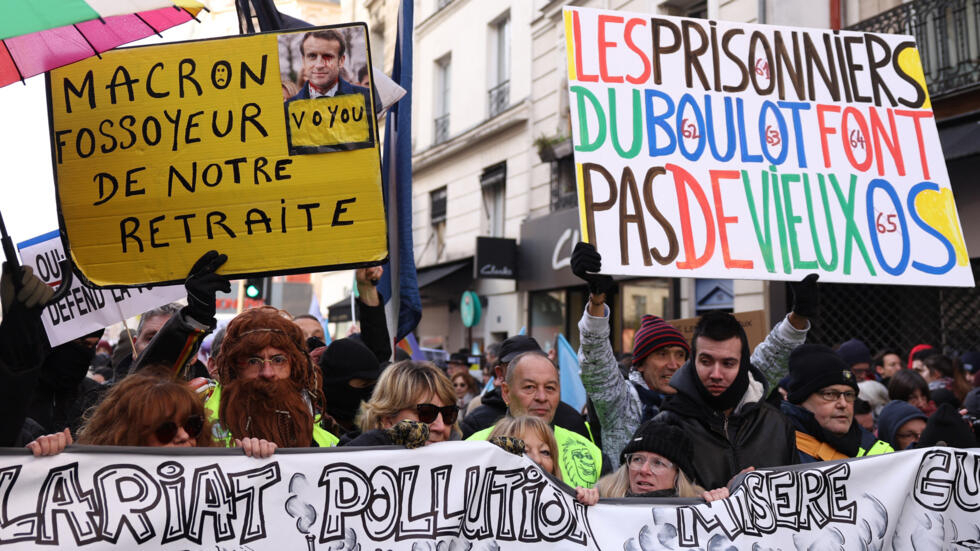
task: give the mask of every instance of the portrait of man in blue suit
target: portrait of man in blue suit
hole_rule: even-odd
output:
[[[367,105],[371,97],[368,89],[345,81],[339,74],[346,60],[347,46],[342,35],[333,29],[305,33],[300,43],[300,51],[303,62],[303,72],[308,80],[299,91],[287,101],[360,93],[365,96]]]

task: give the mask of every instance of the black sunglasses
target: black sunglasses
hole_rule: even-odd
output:
[[[160,425],[155,431],[155,435],[158,441],[163,444],[169,443],[176,437],[178,430],[178,425],[171,420]],[[196,438],[201,434],[204,424],[203,417],[195,414],[188,417],[181,426],[192,440]]]
[[[416,405],[418,413],[419,420],[424,423],[429,424],[433,423],[441,412],[444,424],[451,425],[456,422],[460,408],[456,405],[440,407],[430,403]]]

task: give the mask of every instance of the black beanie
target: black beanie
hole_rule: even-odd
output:
[[[957,448],[971,448],[979,446],[977,440],[971,427],[951,404],[944,403],[929,417],[926,427],[915,447],[921,448],[939,445]]]
[[[805,401],[809,396],[823,388],[833,385],[847,385],[852,387],[856,394],[859,390],[857,382],[850,368],[839,355],[827,346],[816,344],[803,344],[794,349],[789,357],[788,364],[790,379],[788,390],[787,401],[794,404],[799,404]]]
[[[694,480],[694,473],[691,461],[693,454],[693,444],[686,434],[678,427],[661,422],[651,420],[643,424],[638,428],[621,453],[620,458],[621,464],[625,464],[627,454],[642,451],[659,454],[676,465],[689,479]]]
[[[333,341],[321,355],[319,363],[323,376],[324,383],[346,382],[353,378],[376,379],[380,376],[380,363],[370,349],[361,342],[352,338],[344,338]]]

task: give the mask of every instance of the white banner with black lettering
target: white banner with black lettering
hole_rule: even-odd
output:
[[[60,300],[45,307],[42,319],[50,345],[56,346],[171,302],[186,298],[186,291],[182,285],[104,289],[84,285],[78,278],[73,278],[70,292]],[[60,263],[65,257],[59,230],[55,230],[17,244],[24,265],[32,267],[34,273],[46,284],[56,288],[60,286],[63,278]]]
[[[804,550],[815,549],[976,549],[980,542],[980,452],[936,447],[862,459],[748,473],[729,499],[708,505],[698,500],[618,499],[587,507],[577,504],[568,488],[545,476],[535,464],[483,442],[449,442],[414,450],[375,448],[350,449],[282,450],[266,460],[245,457],[240,450],[80,447],[50,458],[33,458],[22,450],[0,449],[0,548],[118,548],[264,550],[492,550],[531,547],[619,550],[700,549]]]

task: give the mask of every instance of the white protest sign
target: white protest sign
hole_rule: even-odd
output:
[[[132,549],[139,545],[149,549],[332,550],[492,551],[529,548],[575,550],[751,549],[756,550],[857,549],[968,549],[980,542],[980,495],[977,491],[980,452],[935,448],[833,462],[750,472],[728,498],[707,504],[695,499],[617,499],[587,507],[575,501],[573,489],[548,477],[529,458],[512,455],[486,442],[444,442],[416,450],[381,448],[280,449],[265,461],[245,457],[241,450],[217,449],[83,447],[53,457],[35,458],[23,450],[0,449],[0,547],[7,549]]]
[[[623,275],[792,280],[817,271],[822,281],[973,287],[973,277],[915,41],[911,36],[797,28],[565,7],[564,20],[572,129],[582,232],[603,256],[603,272]]]
[[[139,287],[120,289],[98,289],[83,285],[74,277],[71,289],[65,297],[44,309],[42,320],[51,346],[56,346],[165,304],[185,298],[187,293],[181,285],[159,286],[151,288]],[[59,231],[56,230],[19,243],[18,247],[23,265],[32,267],[34,273],[45,283],[56,288],[60,286],[63,277],[59,263],[65,257]]]

